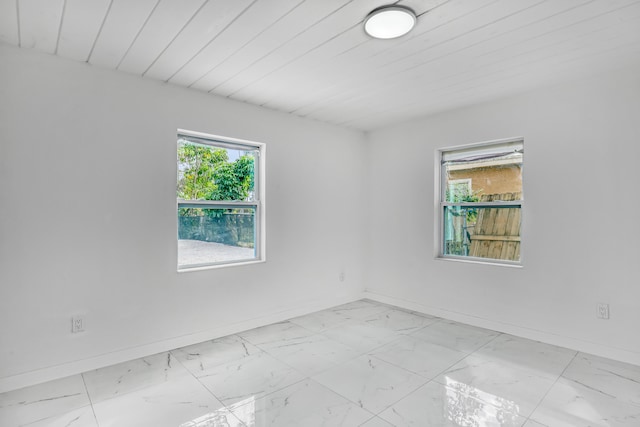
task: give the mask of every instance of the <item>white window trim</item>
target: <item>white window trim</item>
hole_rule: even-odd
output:
[[[444,202],[443,190],[444,172],[442,165],[443,153],[447,152],[463,150],[473,150],[496,144],[523,143],[524,137],[513,137],[476,143],[453,146],[436,149],[434,153],[434,234],[434,259],[437,260],[458,262],[506,267],[523,267],[523,247],[522,242],[520,249],[520,261],[502,260],[487,258],[466,256],[448,255],[444,255],[444,206],[480,206],[478,203],[452,203]],[[524,202],[524,198],[518,201],[505,201],[483,202],[481,206],[487,206],[520,207],[521,211],[521,217],[520,232],[521,242],[525,239]]]
[[[254,259],[246,260],[228,261],[187,266],[177,266],[178,273],[248,265],[266,262],[266,218],[265,214],[266,196],[266,175],[265,171],[266,157],[266,144],[264,143],[228,137],[186,130],[178,129],[176,135],[180,135],[202,139],[205,144],[217,147],[236,149],[240,146],[257,149],[258,153],[255,167],[254,192],[256,200],[251,202],[239,201],[188,200],[176,199],[176,213],[180,207],[197,206],[238,207],[244,206],[255,208],[255,222],[257,243],[255,242],[256,255]],[[178,240],[176,238],[176,252]],[[212,141],[207,144],[206,141]]]

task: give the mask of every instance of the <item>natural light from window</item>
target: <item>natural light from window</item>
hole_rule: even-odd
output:
[[[263,254],[261,233],[263,213],[261,182],[260,180],[262,144],[185,132],[178,134],[177,156],[178,268],[182,269],[231,264],[259,260]]]
[[[440,154],[439,225],[440,243],[439,256],[449,258],[471,259],[475,258],[497,260],[503,263],[519,263],[521,242],[522,174],[524,147],[522,140],[510,141],[475,145],[453,149],[440,150]]]

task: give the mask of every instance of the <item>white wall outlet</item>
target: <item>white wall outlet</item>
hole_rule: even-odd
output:
[[[344,282],[345,280],[345,272],[343,271],[342,270],[339,274],[339,280],[340,282]]]
[[[601,319],[609,319],[609,304],[601,303],[599,303],[597,307],[597,317]]]
[[[85,328],[85,320],[83,316],[73,316],[71,320],[72,324],[71,331],[73,333],[77,333],[84,332]]]

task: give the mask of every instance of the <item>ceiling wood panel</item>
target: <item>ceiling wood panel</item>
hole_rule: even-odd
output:
[[[563,21],[569,25],[546,25],[550,20],[541,21],[532,26],[522,26],[513,31],[507,33],[509,37],[492,38],[482,43],[469,41],[464,50],[456,49],[447,49],[447,46],[442,46],[443,51],[434,56],[423,56],[424,63],[417,67],[404,71],[400,69],[389,72],[388,76],[397,76],[396,80],[388,85],[387,89],[396,90],[399,86],[423,88],[431,84],[442,85],[461,74],[474,76],[485,66],[498,65],[502,68],[509,68],[509,64],[504,63],[510,59],[522,55],[531,50],[544,49],[560,43],[573,33],[577,37],[582,37],[584,31],[590,31],[602,25],[607,26],[615,25],[607,13],[605,2],[600,2],[601,7],[597,10],[598,14],[586,21],[584,20],[585,12],[576,7],[563,14]],[[329,99],[319,100],[306,111],[298,111],[297,114],[310,114],[318,108],[326,108],[326,104],[341,103],[362,99],[375,87],[371,83],[366,81],[359,84],[353,83],[349,90],[340,93]],[[603,24],[598,23],[598,17],[604,17],[607,22]],[[510,41],[505,47],[505,39]],[[589,15],[596,10],[591,8]],[[551,18],[558,22],[554,19],[560,15],[555,15]],[[431,53],[438,52],[433,49]]]
[[[370,58],[378,58],[386,64],[394,62],[394,57],[400,50],[406,39],[388,40],[381,41],[368,39],[359,24],[352,28],[351,34],[367,39],[367,43],[363,43],[351,51],[344,50],[336,51],[334,56],[330,58],[311,56],[304,57],[292,64],[296,68],[287,70],[277,70],[285,73],[291,77],[283,81],[282,74],[272,74],[267,81],[257,82],[264,85],[268,90],[262,92],[261,97],[250,101],[261,105],[268,101],[272,102],[277,101],[279,93],[288,93],[282,91],[282,84],[296,86],[296,76],[306,76],[310,69],[322,76],[326,75],[327,71],[324,67],[330,67],[332,72],[341,73],[337,81],[333,78],[326,80],[340,82],[349,80],[368,81],[375,81],[377,85],[379,81],[375,76],[378,72],[377,67],[380,65],[362,66],[366,62],[371,64],[371,60],[354,60],[347,69],[339,63],[341,59],[350,58],[356,50],[362,50],[366,52],[364,56]],[[441,7],[422,16],[415,34],[421,33],[425,27],[430,28],[429,22],[435,16],[441,26],[445,26],[466,15],[482,8],[497,0],[479,0],[472,2],[456,0],[446,3]],[[381,54],[370,50],[372,46],[382,46],[386,46],[385,53]],[[416,46],[424,46],[424,41],[414,42]],[[340,91],[348,89],[348,85],[341,85]],[[415,40],[418,36],[410,40]]]
[[[48,53],[55,53],[57,44],[64,4],[64,0],[19,0],[18,4],[20,36],[20,46],[24,48],[31,48]]]
[[[13,45],[19,45],[18,21],[17,0],[0,0],[0,42]]]
[[[113,0],[112,4],[101,28],[88,60],[91,64],[113,69],[117,68],[123,58],[159,2],[159,0]]]
[[[629,66],[640,67],[640,0],[232,0],[0,0],[0,42],[114,69],[330,123],[366,130],[424,115],[510,95],[605,70]],[[407,36],[392,40],[374,40],[365,35],[361,24],[370,11],[389,2],[411,7],[419,17],[416,27]]]
[[[143,74],[153,62],[180,32],[185,25],[204,4],[205,0],[163,0],[158,5],[122,61],[118,67],[120,70],[138,74]]]
[[[577,76],[608,67],[610,56],[621,61],[620,53],[629,50],[634,53],[640,48],[640,44],[635,40],[628,45],[624,43],[617,48],[611,48],[610,39],[624,37],[617,28],[615,33],[610,29],[605,32],[594,32],[587,41],[592,45],[588,48],[575,44],[571,55],[551,54],[544,51],[538,51],[533,53],[546,55],[544,60],[525,55],[515,59],[507,67],[501,67],[443,87],[423,88],[420,94],[407,95],[402,102],[379,109],[374,113],[371,109],[366,116],[362,114],[354,121],[364,121],[378,117],[378,121],[385,121],[381,117],[404,115],[409,111],[425,104],[423,98],[442,100],[449,102],[461,102],[488,96],[498,97],[502,93],[508,94],[512,87],[518,86],[528,90],[547,84],[557,83],[566,77],[567,70],[573,69]],[[317,115],[326,120],[341,120],[328,110],[324,110]],[[634,32],[636,22],[630,20],[624,32]],[[630,60],[640,64],[640,57],[631,56]],[[432,101],[431,111],[438,103]],[[343,108],[353,108],[354,103]],[[342,119],[343,124],[348,122]]]
[[[481,43],[485,40],[493,37],[497,34],[518,28],[526,22],[522,15],[534,15],[537,19],[546,12],[539,10],[546,2],[535,1],[531,2],[510,2],[512,9],[504,7],[504,2],[495,2],[484,8],[476,10],[483,15],[469,14],[459,20],[451,21],[451,24],[429,32],[429,40],[424,40],[424,36],[414,39],[422,41],[422,47],[416,45],[411,49],[411,53],[402,57],[392,58],[391,62],[379,54],[361,62],[362,68],[358,74],[364,73],[367,69],[372,69],[376,79],[384,79],[388,76],[394,76],[399,77],[400,73],[420,65],[420,61],[424,61],[425,56],[432,57],[437,60],[467,48],[472,45]],[[313,110],[313,105],[300,98],[299,105],[289,105],[290,110],[300,114],[307,114]],[[349,92],[358,94],[363,85],[371,86],[371,82],[355,78],[352,74],[349,83]],[[325,96],[322,92],[311,94],[312,99],[321,100]],[[307,107],[306,113],[296,111],[303,106]],[[474,19],[475,28],[467,22],[470,19]],[[497,13],[492,8],[499,8],[501,12]],[[491,18],[496,21],[487,23]],[[323,103],[322,100],[315,103]]]
[[[233,1],[223,0],[208,0],[190,22],[188,26],[184,28],[145,72],[145,76],[161,80],[166,82],[212,41],[256,0],[237,0]]]
[[[640,66],[640,45],[635,44],[635,49],[624,48],[618,49],[611,49],[605,52],[594,54],[592,58],[583,58],[579,60],[561,62],[553,65],[553,74],[548,76],[548,80],[537,84],[535,80],[530,77],[534,74],[549,70],[548,65],[538,65],[536,69],[528,66],[518,74],[515,70],[510,77],[497,79],[484,80],[481,85],[474,85],[475,91],[472,93],[460,91],[442,99],[441,105],[425,107],[423,103],[410,103],[397,109],[362,115],[358,118],[347,122],[343,120],[342,125],[358,128],[375,129],[386,125],[405,121],[424,115],[431,114],[465,105],[470,105],[497,99],[527,90],[534,90],[541,86],[561,83],[563,81],[579,79],[610,68],[608,64],[613,63],[636,68]]]
[[[269,55],[255,63],[251,68],[241,71],[232,79],[217,87],[215,93],[225,96],[230,96],[236,99],[244,101],[253,94],[252,90],[238,93],[250,84],[263,78],[273,73],[299,58],[304,56],[346,31],[358,25],[370,10],[385,4],[386,0],[353,0],[338,12],[330,15],[318,22],[303,33]]]
[[[480,52],[495,51],[507,58],[513,56],[515,52],[508,50],[500,50],[499,46],[507,40],[511,40],[513,45],[513,39],[529,33],[526,29],[537,28],[551,17],[564,13],[586,3],[589,0],[578,0],[580,1],[544,2],[534,7],[523,10],[520,14],[513,15],[497,24],[485,27],[434,47],[422,55],[422,63],[419,69],[402,80],[404,85],[410,78],[412,83],[423,85],[424,78],[428,77],[430,81],[439,81],[456,74],[463,70],[475,70],[480,66],[479,61]],[[304,105],[304,107],[293,110],[296,114],[307,115],[328,103],[342,101],[366,94],[371,88],[363,82],[351,81],[350,90],[328,98],[322,93],[315,94],[315,102]],[[404,70],[396,70],[388,74],[397,76]],[[366,64],[371,68],[375,65]]]
[[[296,37],[320,20],[344,6],[349,0],[326,0],[321,2],[305,1],[264,32],[241,49],[237,50],[226,60],[215,67],[197,83],[194,87],[210,91],[234,77],[239,72],[243,71],[262,58],[270,55],[273,51],[287,43],[291,39]]]
[[[92,48],[112,0],[67,0],[64,8],[63,23],[60,30],[60,35],[57,48],[57,54],[64,57],[80,61],[87,61]]]
[[[282,86],[293,88],[300,72],[304,73],[304,78],[307,83],[304,87],[304,91],[316,87],[324,81],[326,77],[319,68],[324,64],[330,62],[338,55],[345,51],[367,43],[369,40],[360,27],[356,25],[345,32],[321,45],[304,56],[305,66],[295,66],[296,61],[287,65],[266,78],[255,81],[233,95],[232,98],[239,99],[258,105],[264,105],[271,101],[277,101],[287,93],[282,92]],[[340,71],[345,79],[357,72],[355,68],[345,68]],[[255,91],[255,87],[262,87],[267,90],[259,92]],[[287,81],[283,81],[283,76],[287,76]],[[366,74],[361,74],[361,78],[365,78]]]
[[[301,0],[271,0],[255,2],[227,28],[192,59],[175,75],[169,81],[173,83],[190,86],[195,84],[213,68],[231,56],[236,51],[260,35],[272,25],[301,4]]]
[[[353,18],[354,25],[349,26],[346,31],[333,37],[323,37],[329,41],[319,45],[317,49],[312,50],[301,56],[296,56],[294,60],[284,61],[281,67],[272,75],[266,76],[269,80],[259,82],[269,90],[253,97],[244,97],[240,94],[234,94],[233,97],[252,103],[269,106],[270,101],[281,93],[288,92],[287,88],[281,88],[283,82],[290,89],[294,83],[303,80],[307,90],[316,87],[314,75],[320,76],[320,81],[326,78],[326,69],[332,70],[339,69],[342,78],[346,77],[345,73],[350,72],[351,68],[336,67],[335,59],[341,56],[349,56],[351,64],[358,63],[358,52],[364,52],[366,56],[370,56],[373,52],[391,44],[396,44],[399,40],[389,40],[382,43],[371,43],[372,39],[366,36],[361,26],[363,13],[356,13]],[[416,14],[420,15],[451,0],[431,0],[427,1],[398,2],[402,5],[412,6]],[[282,81],[281,75],[287,74],[286,82]],[[213,91],[218,92],[219,87],[215,87]],[[304,91],[298,95],[305,95]]]
[[[422,88],[419,94],[406,94],[402,103],[391,102],[376,111],[372,108],[368,109],[364,115],[360,110],[359,117],[364,119],[374,116],[392,116],[403,115],[408,111],[426,105],[424,99],[432,99],[431,107],[438,106],[443,100],[450,101],[473,99],[477,99],[486,93],[487,87],[498,85],[492,92],[494,99],[504,92],[509,93],[510,82],[514,82],[525,90],[560,81],[562,76],[560,72],[568,66],[591,71],[602,68],[602,63],[612,50],[608,45],[611,35],[601,34],[593,39],[593,47],[597,50],[589,49],[588,54],[584,48],[574,49],[572,56],[558,55],[547,56],[543,61],[521,58],[518,62],[514,61],[508,68],[497,69],[474,77],[465,81],[461,81],[440,88],[434,87],[430,89]],[[340,117],[328,108],[314,113],[315,118],[339,124],[345,124],[350,122],[342,118],[352,112],[352,117],[356,115],[357,108],[363,101],[343,104],[342,108],[348,112]],[[640,44],[635,43],[636,48],[640,48]]]

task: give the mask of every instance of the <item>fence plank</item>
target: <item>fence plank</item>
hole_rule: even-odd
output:
[[[520,232],[521,208],[486,208],[479,210],[474,233],[471,237],[471,242],[469,256],[507,260],[518,260],[520,252]],[[481,195],[481,202],[502,200],[507,201],[521,200],[521,192]]]
[[[519,242],[520,240],[520,236],[502,235],[474,235],[471,237],[475,240],[480,240],[501,241],[508,241]]]

